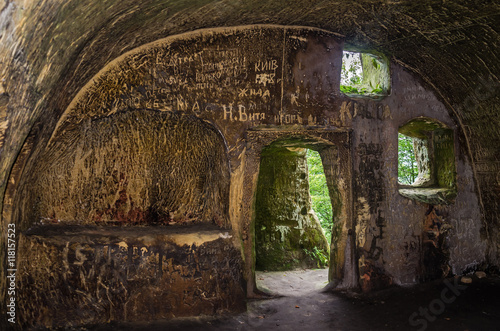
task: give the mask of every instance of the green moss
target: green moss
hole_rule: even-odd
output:
[[[340,88],[341,92],[351,96],[355,96],[357,95],[375,98],[388,95],[390,91],[390,83],[389,62],[387,58],[381,55],[375,55],[367,53],[360,53],[360,68],[359,65],[359,61],[354,60],[356,64],[353,66],[352,62],[348,69],[345,62],[342,67],[343,76],[349,74],[346,72],[356,72],[352,78],[348,81],[341,82]],[[350,54],[354,56],[356,53],[346,52],[344,56]],[[343,84],[347,82],[347,86]]]
[[[440,129],[435,131],[433,139],[436,170],[436,176],[439,187],[455,188],[456,178],[455,161],[453,137],[453,132],[450,130]]]
[[[397,130],[402,134],[410,137],[422,139],[428,139],[431,132],[438,129],[443,129],[447,127],[445,125],[433,119],[425,117],[420,117],[412,120],[408,122],[401,127]]]
[[[456,173],[453,130],[449,129],[443,124],[435,120],[428,118],[423,117],[412,120],[399,129],[400,133],[413,137],[414,141],[414,148],[419,170],[418,177],[413,186],[400,189],[400,194],[411,199],[434,205],[446,204],[450,204],[456,196]]]

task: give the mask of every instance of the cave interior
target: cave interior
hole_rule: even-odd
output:
[[[500,265],[500,4],[496,1],[314,1],[164,1],[5,1],[0,6],[0,195],[1,235],[0,306],[6,313],[0,325],[18,328],[68,328],[122,321],[139,322],[246,312],[248,300],[269,296],[257,287],[256,271],[284,271],[318,266],[311,250],[329,256],[328,277],[329,290],[368,293],[484,273],[489,277],[497,277]],[[305,150],[319,152],[332,208],[331,242],[327,240],[311,205]],[[413,138],[419,176],[412,185],[398,182],[398,133]],[[347,92],[340,81],[345,51],[360,53],[364,82]]]

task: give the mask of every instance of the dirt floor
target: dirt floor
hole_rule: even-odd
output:
[[[267,293],[279,296],[302,296],[307,295],[313,292],[318,292],[328,284],[328,269],[311,269],[307,270],[287,271],[286,272],[280,271],[269,272],[256,271],[256,281],[259,289]]]
[[[309,330],[441,330],[500,330],[500,276],[490,276],[480,279],[472,274],[472,284],[463,284],[458,277],[441,280],[409,287],[397,287],[365,294],[349,291],[322,291],[327,282],[327,270],[300,270],[292,272],[259,272],[256,279],[261,290],[273,293],[275,297],[263,300],[249,300],[246,313],[232,316],[185,318],[168,321],[157,321],[149,323],[116,323],[90,328],[92,330],[226,330],[298,330],[302,331]]]

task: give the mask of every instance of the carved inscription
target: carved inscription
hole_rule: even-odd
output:
[[[127,244],[127,239],[117,244],[106,244],[71,242],[65,243],[58,238],[48,241],[41,238],[23,238],[23,245],[34,248],[33,263],[24,263],[20,266],[23,275],[20,279],[20,324],[26,328],[37,327],[61,327],[70,323],[78,323],[84,315],[90,323],[98,323],[104,320],[123,320],[127,315],[127,320],[142,320],[156,318],[169,318],[174,314],[178,316],[186,315],[185,307],[189,306],[189,313],[204,314],[213,313],[213,309],[239,311],[244,308],[244,294],[242,286],[241,256],[229,240],[220,239],[204,243],[199,246],[193,245],[179,246],[164,240],[162,245],[149,246],[141,244]],[[56,324],[44,325],[54,311],[62,314]],[[33,274],[44,281],[32,282]],[[58,269],[61,273],[50,273]],[[154,305],[154,311],[147,310]],[[141,309],[129,309],[132,307],[141,307]],[[228,291],[220,291],[223,287]]]
[[[283,106],[284,84],[282,79],[285,68],[282,39],[276,41],[259,30],[257,34],[249,33],[244,35],[222,34],[215,34],[208,37],[200,35],[191,39],[178,39],[159,43],[133,51],[112,65],[95,79],[84,95],[69,111],[73,115],[65,117],[68,121],[80,121],[80,117],[104,117],[134,109],[146,109],[193,114],[211,121],[241,124],[248,126],[264,124],[281,125],[340,126],[349,125],[346,120],[340,122],[338,114],[322,117],[306,105],[311,102],[308,89],[293,94],[291,104],[294,108],[290,110]],[[344,106],[343,118],[354,118],[354,109],[349,109],[347,114]],[[252,45],[251,52],[246,45]],[[383,117],[383,112],[375,117]]]
[[[480,225],[477,219],[467,218],[463,218],[449,220],[454,230],[450,233],[450,239],[453,243],[450,247],[450,255],[452,268],[454,273],[460,273],[469,268],[473,268],[482,262],[484,256],[484,252],[486,248],[486,243],[480,239]]]
[[[258,61],[255,65],[255,70],[256,74],[255,83],[265,86],[269,84],[276,84],[276,71],[278,68],[278,60],[274,59],[272,60],[262,61],[264,62]]]

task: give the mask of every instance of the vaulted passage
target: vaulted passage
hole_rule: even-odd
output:
[[[49,145],[21,192],[25,206],[35,206],[35,208],[18,209],[22,224],[38,220],[20,238],[18,250],[30,252],[29,258],[19,261],[19,316],[26,321],[49,318],[44,312],[60,311],[51,324],[55,327],[63,327],[69,324],[92,324],[103,322],[108,318],[115,320],[140,320],[168,318],[243,309],[243,296],[240,252],[233,247],[229,234],[229,164],[224,139],[215,127],[193,116],[153,111],[135,110],[95,120],[70,130],[54,144]],[[59,162],[46,162],[54,158]],[[188,301],[177,298],[190,297]]]
[[[0,329],[150,329],[154,323],[160,329],[190,328],[253,329],[394,329],[494,329],[500,321],[498,301],[500,254],[500,146],[498,30],[500,7],[495,1],[392,1],[322,2],[218,1],[45,1],[9,0],[0,5],[0,261]],[[324,267],[325,293],[301,292],[292,298],[270,298],[260,283],[260,272]],[[306,150],[316,150],[325,175],[329,214],[326,237],[312,203]],[[400,134],[410,137],[413,148],[406,157],[415,159],[416,170],[405,184],[400,181],[403,171],[398,139]],[[361,54],[349,75],[345,52]]]

